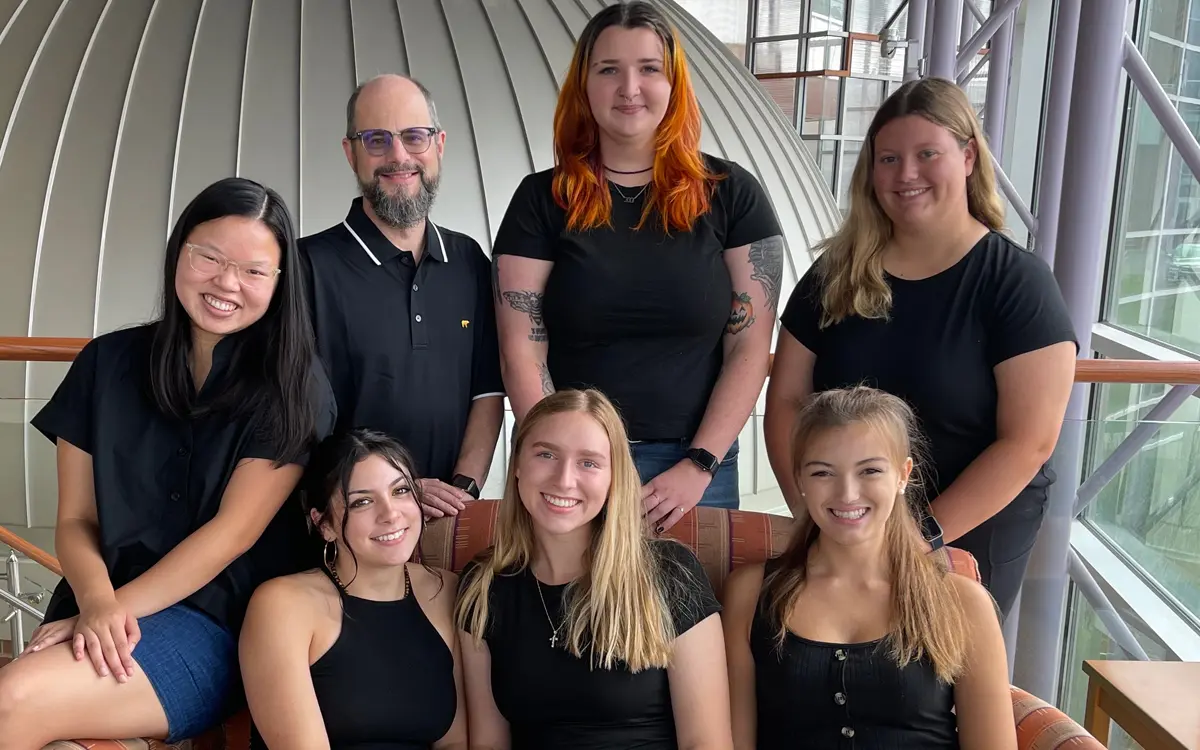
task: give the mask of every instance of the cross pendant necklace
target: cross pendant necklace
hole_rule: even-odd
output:
[[[552,630],[552,633],[549,639],[549,644],[554,649],[557,645],[558,633],[565,622],[555,626],[554,622],[550,615],[548,608],[546,604],[540,583],[535,575],[534,578],[546,618]]]

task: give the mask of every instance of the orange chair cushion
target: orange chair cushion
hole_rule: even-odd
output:
[[[718,595],[730,571],[739,565],[761,563],[784,551],[792,525],[791,518],[753,512],[699,507],[674,526],[666,535],[689,546],[697,555]],[[423,563],[458,573],[474,556],[490,546],[500,503],[482,499],[471,503],[458,515],[428,522],[419,544]],[[1098,750],[1103,747],[1065,714],[1023,691],[1013,687],[1014,716],[1018,730],[1019,750]],[[115,741],[77,740],[52,743],[44,750],[249,750],[249,716],[244,712],[198,738],[169,746],[157,740],[133,740]],[[954,572],[981,580],[977,563],[968,552],[946,546],[947,561]]]
[[[787,544],[793,521],[788,517],[754,512],[697,507],[664,535],[691,547],[697,556],[719,596],[729,572],[740,565],[761,563],[783,552]],[[422,561],[429,565],[458,573],[474,557],[490,546],[500,503],[490,500],[471,502],[459,515],[428,522],[421,539]],[[962,550],[947,547],[949,566],[956,572],[980,580],[978,565],[970,554]]]

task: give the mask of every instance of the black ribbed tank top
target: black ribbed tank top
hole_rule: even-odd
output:
[[[768,622],[761,599],[751,626],[750,643],[755,665],[758,750],[958,750],[953,687],[939,681],[928,659],[900,667],[889,657],[887,639],[855,644],[827,643],[806,639],[788,632],[780,649],[775,627]],[[778,563],[768,561],[765,572],[768,576]]]

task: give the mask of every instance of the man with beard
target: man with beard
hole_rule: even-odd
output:
[[[503,392],[488,260],[475,239],[432,223],[427,217],[438,191],[446,134],[439,126],[435,104],[427,89],[408,77],[386,74],[360,85],[347,104],[347,134],[341,143],[363,195],[353,201],[344,222],[299,241],[308,266],[311,310],[320,353],[327,367],[337,400],[339,428],[369,427],[400,439],[413,454],[422,485],[427,516],[455,515],[471,498],[477,498],[491,463],[503,418]]]

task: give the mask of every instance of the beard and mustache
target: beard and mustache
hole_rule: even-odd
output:
[[[392,227],[403,229],[415,226],[426,218],[435,200],[440,184],[440,165],[437,173],[430,177],[420,165],[415,163],[403,164],[393,162],[375,169],[372,181],[364,182],[359,178],[359,187],[364,198],[371,206],[378,217]],[[412,171],[419,177],[419,184],[414,194],[410,195],[401,189],[394,193],[389,192],[381,185],[381,175]]]

